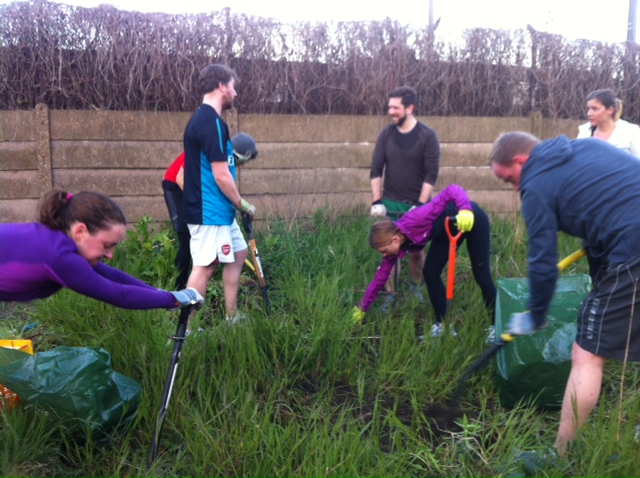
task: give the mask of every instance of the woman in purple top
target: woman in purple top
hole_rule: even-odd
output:
[[[174,309],[203,303],[202,297],[193,289],[170,292],[155,288],[121,271],[103,264],[102,259],[112,259],[114,247],[125,238],[126,220],[120,207],[110,198],[97,192],[85,191],[74,195],[55,188],[44,195],[39,206],[38,223],[0,224],[0,301],[26,301],[48,297],[65,287],[86,296],[126,309],[152,309],[157,308]]]
[[[369,309],[389,277],[397,258],[401,258],[409,252],[413,252],[424,249],[431,236],[434,224],[450,203],[454,203],[457,211],[456,221],[458,229],[464,233],[468,232],[472,229],[474,221],[474,215],[472,211],[472,205],[464,189],[458,185],[452,184],[444,189],[428,203],[422,206],[412,209],[398,220],[394,222],[387,218],[373,224],[369,238],[370,246],[383,254],[383,259],[365,293],[353,313],[353,320],[357,323],[361,322],[365,314]]]

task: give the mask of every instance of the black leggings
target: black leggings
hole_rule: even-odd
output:
[[[175,285],[176,290],[180,290],[185,288],[189,277],[191,266],[190,239],[190,235],[187,224],[184,219],[183,204],[183,191],[174,183],[164,180],[163,183],[164,196],[172,225],[178,237],[178,249],[175,259],[175,266],[178,273]]]
[[[474,215],[474,224],[471,231],[462,235],[458,242],[458,248],[466,240],[468,252],[474,278],[481,290],[484,303],[490,315],[492,323],[494,322],[496,294],[496,288],[492,278],[490,266],[490,224],[488,216],[476,203],[472,202],[472,208]],[[446,289],[441,276],[445,266],[448,262],[449,248],[449,240],[445,230],[444,222],[447,215],[452,216],[456,215],[456,210],[448,207],[436,220],[432,231],[431,242],[424,264],[423,275],[428,292],[435,314],[437,323],[443,320],[446,312]],[[452,234],[459,232],[452,226]]]

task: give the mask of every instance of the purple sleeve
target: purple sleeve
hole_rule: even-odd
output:
[[[125,285],[132,285],[147,288],[153,290],[158,290],[158,289],[116,268],[111,267],[101,262],[96,266],[94,266],[94,270],[104,278],[117,283]]]
[[[462,209],[472,210],[471,202],[465,190],[461,187],[455,184],[451,184],[434,197],[431,202],[410,211],[401,218],[396,223],[403,234],[413,243],[417,245],[426,245],[429,239],[434,222],[444,211],[448,203],[455,202],[458,211]]]
[[[362,311],[367,312],[379,293],[383,288],[389,277],[392,269],[395,264],[397,258],[401,258],[407,253],[402,250],[398,256],[390,256],[383,258],[383,259],[375,274],[358,306]]]
[[[124,309],[148,309],[163,308],[167,309],[175,307],[176,301],[173,295],[169,292],[152,287],[122,272],[100,263],[93,267],[82,257],[76,253],[66,253],[57,257],[51,264],[51,271],[62,285],[78,293]]]

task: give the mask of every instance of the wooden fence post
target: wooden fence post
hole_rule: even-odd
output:
[[[537,137],[542,139],[543,137],[544,123],[544,119],[540,111],[532,111],[530,115],[531,124],[530,129],[531,134]]]
[[[49,110],[46,104],[38,103],[35,109],[36,113],[36,134],[39,180],[38,188],[41,196],[47,191],[53,187],[52,166],[50,132],[50,125]]]

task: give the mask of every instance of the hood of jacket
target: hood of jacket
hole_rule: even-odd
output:
[[[573,152],[570,140],[565,136],[560,136],[552,139],[544,141],[534,148],[529,158],[522,168],[520,188],[521,197],[527,187],[528,183],[532,182],[540,175],[565,164],[571,160]],[[558,182],[554,182],[552,178],[546,177],[545,182],[548,188],[556,189],[560,184],[562,178],[558,178]]]

